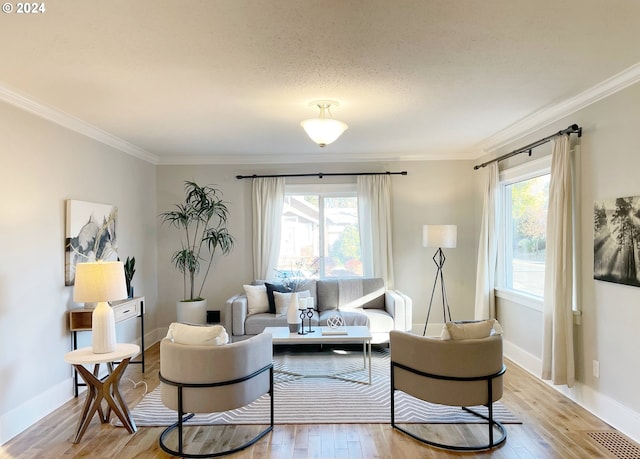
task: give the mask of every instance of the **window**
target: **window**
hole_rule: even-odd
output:
[[[545,260],[546,250],[546,228],[550,178],[549,169],[549,159],[543,159],[504,172],[501,177],[502,214],[504,218],[503,238],[500,247],[501,254],[500,260],[501,288],[542,298],[544,294]]]
[[[334,186],[326,185],[321,187],[315,186],[287,186],[285,196],[282,219],[282,235],[277,268],[280,273],[290,277],[351,277],[363,275],[358,222],[358,203],[355,185]]]

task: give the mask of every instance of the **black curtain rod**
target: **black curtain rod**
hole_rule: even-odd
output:
[[[552,139],[557,136],[568,134],[577,133],[580,138],[582,134],[582,128],[577,125],[578,124],[573,124],[567,128],[530,144],[494,159],[483,163],[479,165],[474,166],[474,170],[477,170],[486,166],[494,162],[498,162],[516,155],[518,154],[527,152],[530,157],[532,149],[550,141]]]
[[[256,178],[264,178],[287,177],[317,177],[321,179],[326,176],[352,176],[375,175],[407,175],[407,171],[395,172],[388,172],[370,172],[348,173],[322,173],[290,174],[257,175],[246,175],[248,176],[240,175],[235,176],[237,179]]]

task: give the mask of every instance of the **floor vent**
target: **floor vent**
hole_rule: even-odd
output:
[[[628,440],[617,432],[587,432],[588,435],[600,445],[613,454],[616,458],[623,459],[640,459],[640,447],[634,443]]]

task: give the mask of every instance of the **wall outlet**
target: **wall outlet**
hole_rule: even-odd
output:
[[[595,378],[599,378],[600,376],[600,372],[599,361],[597,360],[593,360],[592,364],[593,368],[593,375]]]

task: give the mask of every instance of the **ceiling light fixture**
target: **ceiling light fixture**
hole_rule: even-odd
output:
[[[310,103],[310,107],[317,107],[320,111],[318,118],[313,118],[302,121],[301,124],[308,136],[322,148],[335,141],[348,127],[345,123],[331,118],[331,108],[339,105],[337,101],[327,100],[318,100]]]

